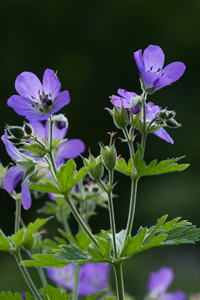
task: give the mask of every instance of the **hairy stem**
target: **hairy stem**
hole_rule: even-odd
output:
[[[112,267],[114,267],[115,277],[117,293],[117,299],[119,300],[123,300],[125,299],[124,292],[123,274],[122,271],[122,263],[118,263],[120,264],[116,264]]]
[[[16,205],[15,220],[15,234],[19,231],[20,227],[21,210],[21,200],[16,200]]]

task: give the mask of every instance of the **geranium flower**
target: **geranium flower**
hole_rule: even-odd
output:
[[[36,75],[30,72],[24,72],[19,75],[16,79],[15,84],[15,88],[19,95],[14,95],[9,98],[7,102],[8,106],[12,107],[16,113],[22,116],[25,116],[28,120],[33,122],[38,121],[46,120],[51,114],[55,113],[70,102],[69,92],[66,90],[60,93],[61,84],[53,70],[47,69],[44,73],[43,80],[42,84]]]
[[[118,93],[121,97],[114,95],[112,97],[111,103],[115,102],[114,103],[114,105],[117,107],[121,107],[122,103],[125,108],[130,108],[130,100],[134,97],[138,97],[138,95],[137,94],[133,92],[129,92],[123,89],[118,89],[117,93]],[[152,102],[149,102],[145,104],[145,108],[146,122],[150,122],[155,118],[158,113],[162,108],[158,106],[153,104]],[[173,139],[170,136],[166,131],[164,128],[160,128],[156,130],[153,133],[162,139],[172,144],[174,143]],[[141,114],[141,122],[143,122],[143,117]],[[151,124],[154,125],[154,123]]]
[[[3,180],[3,186],[6,191],[10,194],[13,192],[20,180],[24,179],[23,180],[21,186],[21,203],[25,210],[29,209],[31,206],[31,197],[30,192],[28,186],[28,181],[35,168],[35,163],[33,159],[31,159],[25,155],[21,154],[15,146],[4,137],[8,136],[6,131],[5,129],[5,134],[1,138],[5,145],[8,155],[16,162],[16,166],[11,167],[7,172],[4,177]],[[23,179],[24,176],[28,171],[28,175]]]
[[[102,263],[86,263],[80,266],[78,293],[80,295],[86,296],[93,293],[103,289],[104,288],[105,288],[108,282],[109,269],[109,265],[106,265]],[[73,265],[68,265],[68,266],[61,268],[53,269],[55,268],[46,268],[48,277],[58,284],[68,288],[69,289],[73,291],[74,287],[75,275],[75,266]]]
[[[70,139],[59,145],[53,150],[56,166],[58,167],[65,162],[65,159],[75,158],[76,157],[85,150],[85,146],[83,142],[79,139]],[[41,122],[37,122],[29,123],[33,128],[34,131],[38,136],[41,140],[45,137],[46,137],[47,144],[49,140],[49,121],[47,120],[44,127]],[[58,129],[53,123],[53,140],[56,140],[60,138],[64,139],[67,132],[68,128],[63,128],[62,130]]]
[[[159,300],[184,300],[186,299],[186,295],[183,291],[179,290],[177,290],[173,292],[166,292],[168,288],[172,282],[174,277],[173,271],[171,268],[163,267],[156,272],[151,272],[147,286],[147,288],[149,293],[147,298],[150,300],[150,299]]]
[[[135,52],[134,55],[135,61],[139,70],[142,79],[143,87],[146,92],[151,94],[155,91],[164,87],[178,80],[182,76],[184,72],[186,67],[182,62],[174,62],[168,65],[163,69],[165,57],[164,53],[160,47],[154,45],[150,45],[144,50],[143,57],[142,55],[142,51],[141,49]]]

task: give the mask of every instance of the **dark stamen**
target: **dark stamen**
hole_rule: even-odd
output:
[[[32,99],[36,99],[32,96],[31,97]]]
[[[157,71],[159,73],[161,71],[160,67]]]
[[[42,112],[43,112],[43,109],[42,108],[38,109]]]
[[[163,74],[162,72],[161,77],[164,76],[164,72]]]
[[[150,71],[152,71],[153,67],[152,65],[150,68]]]

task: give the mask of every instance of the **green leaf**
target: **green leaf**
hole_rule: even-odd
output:
[[[34,300],[36,299],[32,296],[31,296],[29,292],[26,292],[25,295],[25,299],[28,300]]]
[[[98,238],[98,245],[101,252],[103,256],[104,257],[110,259],[111,242],[110,240],[107,240],[103,238]]]
[[[9,250],[12,246],[10,243],[8,238],[3,236],[0,236],[0,251],[9,251]]]
[[[177,164],[177,160],[178,161],[184,157],[184,156],[179,158],[175,158],[164,160],[162,161],[157,164],[157,160],[153,160],[146,168],[142,170],[138,170],[139,176],[145,176],[162,174],[172,172],[185,170],[189,165],[190,164]]]
[[[52,145],[52,149],[54,149],[59,143],[62,139],[63,138],[58,138],[60,139],[55,140]]]
[[[53,214],[57,213],[59,211],[59,207],[57,206],[56,202],[52,201],[46,201],[43,207],[38,210],[39,213],[50,214],[52,215]]]
[[[76,165],[73,159],[71,159],[67,161],[66,164],[61,166],[59,170],[57,180],[58,178],[58,183],[60,187],[64,194],[68,193],[72,188],[73,187],[72,182],[76,174]]]
[[[82,178],[86,176],[90,169],[96,165],[98,164],[96,163],[94,163],[86,167],[81,168],[77,174],[76,175],[73,181],[73,186],[75,186]]]
[[[52,193],[56,193],[61,194],[61,191],[56,187],[52,184],[48,182],[46,182],[44,183],[35,184],[31,184],[30,183],[29,188],[35,190],[42,192]]]
[[[57,289],[49,285],[46,285],[45,287],[39,290],[43,295],[45,297],[42,299],[47,300],[67,300],[71,297],[73,293],[68,294],[65,292],[61,292],[61,290],[59,289]],[[48,294],[48,298],[47,296]]]
[[[86,253],[76,246],[68,245],[60,245],[61,249],[55,250],[56,253],[55,258],[59,260],[62,260],[68,263],[75,265],[77,265],[81,263],[87,262],[88,259],[90,259],[90,256]]]
[[[99,294],[106,291],[106,289],[103,289],[97,292],[95,292],[91,295],[88,295],[86,298],[86,300],[93,300],[97,298]]]
[[[22,296],[18,293],[13,294],[10,292],[6,292],[8,293],[4,292],[0,292],[0,300],[23,300]],[[33,296],[31,300],[34,300]]]
[[[91,257],[99,259],[103,259],[104,258],[103,256],[96,246],[97,245],[91,244],[88,246],[88,252],[91,256]]]
[[[27,145],[20,148],[21,150],[31,152],[34,154],[32,156],[36,157],[40,157],[40,158],[45,156],[47,152],[48,151],[44,148],[46,147],[43,147],[37,144],[29,144],[31,145]]]
[[[132,254],[134,254],[140,251],[146,234],[147,232],[147,228],[140,228],[136,236],[131,238],[130,235],[126,240],[124,249],[122,253],[122,256],[128,256]]]
[[[134,175],[133,174],[133,168],[131,159],[130,158],[127,166],[127,164],[125,160],[126,159],[119,157],[121,158],[117,159],[117,163],[115,167],[115,170],[124,174],[128,176]]]
[[[31,257],[35,260],[25,260],[21,262],[21,265],[23,265],[31,267],[47,267],[60,268],[64,267],[68,265],[65,261],[57,259],[54,258],[55,255],[53,254],[35,254]]]
[[[51,216],[50,218],[42,219],[37,219],[34,223],[30,222],[27,228],[23,228],[19,230],[16,234],[11,236],[12,241],[14,242],[17,247],[19,247],[25,243],[28,238],[42,226],[52,218]]]

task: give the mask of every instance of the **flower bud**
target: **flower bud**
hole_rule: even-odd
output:
[[[126,127],[128,119],[126,110],[125,109],[123,105],[123,103],[121,107],[121,108],[114,107],[114,119],[115,123],[118,128],[122,128],[124,129]]]
[[[142,100],[140,96],[135,96],[137,97],[132,97],[130,100],[130,109],[132,113],[136,115],[141,111],[142,107]]]
[[[168,127],[172,128],[176,128],[181,127],[181,123],[180,125],[175,119],[171,118],[171,119],[165,121],[165,123]]]
[[[115,167],[117,160],[117,155],[116,150],[114,144],[110,147],[106,146],[105,148],[101,147],[101,156],[105,165],[108,170],[113,170]]]
[[[21,139],[17,138],[16,138],[13,136],[8,136],[10,137],[5,137],[7,140],[16,145],[20,144],[21,143],[22,143]]]
[[[23,244],[23,245],[27,250],[31,250],[32,247],[34,243],[34,239],[32,235],[28,237]]]
[[[89,160],[84,159],[85,166],[88,166],[95,163],[97,164],[89,170],[89,173],[92,179],[95,180],[99,180],[103,175],[104,170],[103,169],[103,162],[100,156],[99,155],[96,159],[93,157],[94,156],[90,154],[89,156]]]
[[[7,125],[6,128],[10,133],[11,134],[15,137],[20,139],[24,137],[25,133],[22,127],[16,126],[11,126]]]
[[[158,112],[158,116],[159,118],[164,120],[168,117],[168,113],[166,109],[163,109]]]
[[[176,112],[174,111],[167,111],[168,115],[166,118],[167,120],[175,117],[176,116]]]
[[[56,115],[54,118],[54,123],[57,128],[61,130],[68,127],[68,121],[66,117],[62,114],[58,114],[60,115]]]
[[[31,125],[25,122],[24,123],[24,129],[26,133],[26,134],[31,135],[33,131],[33,129]]]

